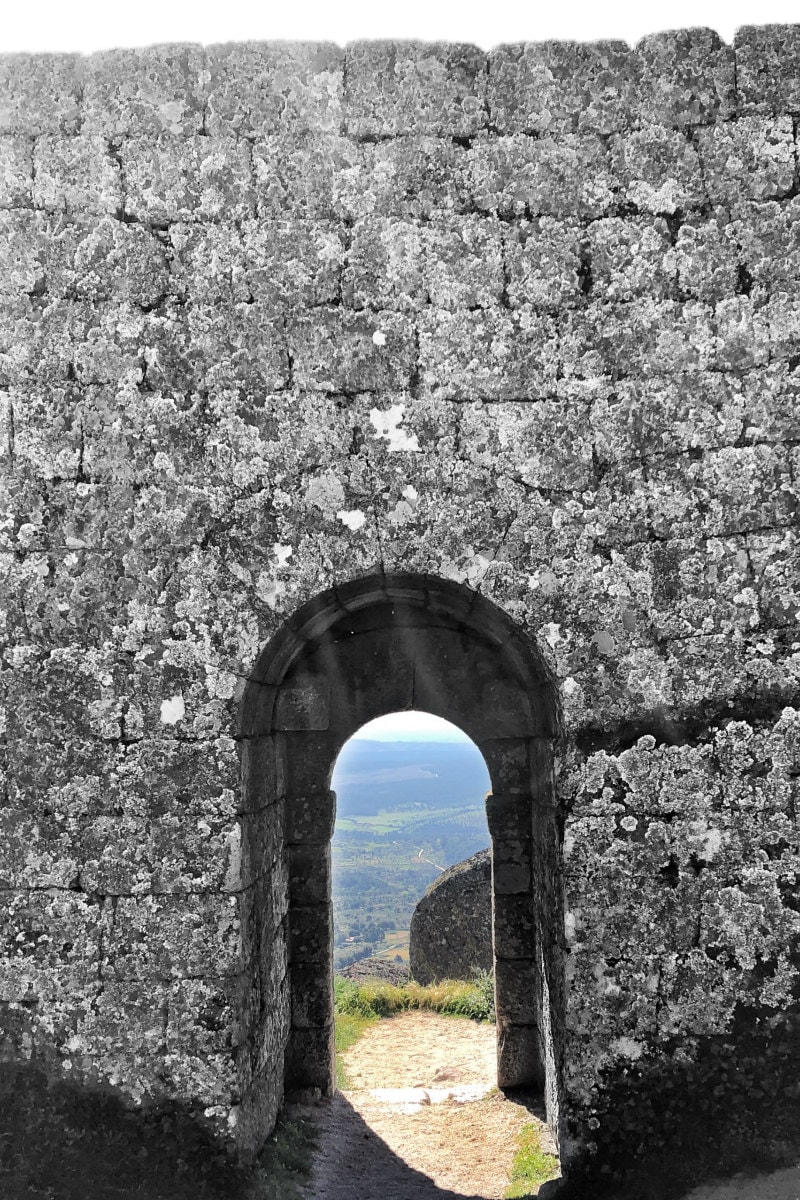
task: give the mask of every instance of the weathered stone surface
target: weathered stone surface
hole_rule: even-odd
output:
[[[82,89],[80,110],[84,131],[114,139],[130,134],[186,136],[201,131],[203,116],[203,89],[201,81],[204,69],[202,48],[194,45],[173,44],[134,49],[117,49],[91,55],[80,62],[80,78]]]
[[[375,137],[411,133],[455,137],[470,137],[486,124],[484,101],[486,57],[477,47],[452,43],[440,43],[363,41],[350,43],[346,50],[345,120],[347,133],[356,138]]]
[[[256,196],[249,145],[232,137],[182,137],[166,134],[157,138],[142,136],[125,138],[119,153],[125,180],[125,212],[145,224],[162,225],[178,221],[200,221],[245,219],[254,215]]]
[[[580,129],[605,134],[627,127],[632,121],[641,74],[641,64],[636,54],[623,42],[606,41],[594,43],[553,42],[499,46],[490,52],[487,98],[492,124],[502,133],[550,133]]]
[[[81,118],[80,94],[83,59],[77,54],[21,54],[4,55],[0,61],[0,128],[2,132],[18,133],[31,137],[53,133],[71,134],[77,131]]]
[[[474,970],[491,970],[493,965],[491,907],[491,854],[487,849],[443,872],[430,886],[415,908],[411,923],[409,956],[411,977],[424,984],[443,979],[468,979]]]
[[[451,310],[484,308],[499,305],[504,286],[500,223],[473,216],[435,224],[401,221],[367,221],[354,228],[349,257],[350,265],[343,282],[343,297],[353,308],[377,308],[421,309],[428,304]]]
[[[545,215],[562,218],[579,217],[585,220],[604,215],[613,204],[615,177],[604,141],[592,134],[581,135],[566,133],[553,137],[532,138],[518,135],[476,140],[470,152],[471,189],[476,207],[481,211],[498,213],[501,217],[538,216]]]
[[[628,134],[613,136],[610,142],[611,165],[623,199],[636,209],[645,213],[671,215],[678,211],[697,209],[706,199],[707,193],[700,159],[694,145],[682,132],[654,124],[648,124]]]
[[[338,132],[342,119],[341,109],[345,52],[335,44],[315,42],[251,42],[216,45],[205,48],[207,106],[203,117],[207,134],[232,133],[240,137],[260,137],[288,128],[294,132],[315,131]]]
[[[584,290],[581,274],[583,265],[580,250],[580,227],[576,223],[558,221],[549,217],[543,217],[530,221],[524,220],[506,227],[504,231],[504,265],[507,278],[506,293],[511,308],[521,308],[528,305],[557,311],[580,303]]]
[[[698,148],[709,198],[712,203],[735,204],[743,200],[763,201],[786,196],[793,188],[796,170],[792,119],[786,116],[774,119],[744,116],[732,123],[705,127],[698,131]]]
[[[479,742],[491,774],[496,906],[508,1071],[546,1068],[546,1095],[566,1166],[584,1156],[593,1182],[678,1134],[649,1104],[718,1096],[695,1121],[729,1154],[716,1122],[731,1114],[759,1152],[776,1141],[751,1090],[730,1093],[730,1078],[779,1079],[798,988],[798,379],[800,328],[796,120],[800,108],[799,27],[745,27],[729,49],[708,29],[650,35],[634,49],[615,42],[476,47],[396,43],[163,46],[90,55],[0,57],[0,586],[1,596],[0,869],[4,1054],[43,1057],[134,1101],[200,1103],[221,1138],[252,1151],[274,1121],[284,1078],[325,1091],[332,1085],[328,1004],[330,772],[344,738],[377,713],[422,704],[462,722]],[[291,677],[305,604],[313,608],[303,675]],[[511,624],[468,627],[483,601]],[[734,1054],[747,1069],[719,1079],[708,1065]],[[406,580],[390,619],[383,598],[396,571]]]
[[[704,27],[653,34],[641,39],[635,48],[642,65],[639,91],[642,108],[649,119],[665,124],[681,127],[708,124],[716,120],[729,119],[734,113],[736,105],[735,57],[733,47],[725,46],[714,31]]]
[[[800,25],[744,25],[737,30],[734,45],[737,75],[737,96],[740,109],[744,114],[756,112],[778,115],[789,112],[796,112],[800,106],[800,70],[798,66],[798,49],[800,45]]]

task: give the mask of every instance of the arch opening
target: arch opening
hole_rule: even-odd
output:
[[[485,804],[490,782],[486,764],[473,741],[454,724],[417,709],[377,717],[360,728],[344,745],[337,757],[331,783],[337,801],[332,850],[332,894],[334,929],[334,971],[365,970],[354,965],[369,959],[368,967],[402,983],[410,969],[410,934],[415,908],[429,887],[444,871],[490,846]],[[468,978],[471,967],[492,970],[490,903],[488,889],[476,898],[473,920],[467,928],[459,913],[454,913],[453,933],[437,924],[439,961],[429,964],[420,956],[420,938],[416,941],[417,961],[426,978],[411,972],[422,983],[444,970],[453,978]]]
[[[242,711],[243,775],[242,862],[252,881],[242,915],[260,991],[257,1066],[265,1096],[265,1121],[284,1093],[334,1092],[333,1009],[333,918],[331,900],[331,840],[336,812],[331,776],[342,746],[367,722],[394,711],[423,710],[454,724],[475,743],[487,766],[492,787],[486,808],[492,851],[492,922],[497,1024],[497,1080],[502,1089],[523,1086],[543,1091],[549,1124],[558,1143],[563,1045],[563,906],[560,862],[561,823],[554,797],[554,758],[559,725],[554,689],[537,649],[499,608],[462,585],[430,576],[382,575],[359,580],[322,594],[299,610],[262,653],[246,690]]]

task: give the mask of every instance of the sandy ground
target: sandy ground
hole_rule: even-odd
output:
[[[518,1132],[527,1121],[541,1125],[543,1149],[553,1150],[540,1107],[501,1096],[495,1089],[495,1027],[429,1013],[408,1013],[375,1023],[343,1057],[351,1087],[314,1113],[321,1133],[308,1200],[500,1200],[506,1188]],[[800,1167],[753,1178],[740,1177],[694,1189],[684,1200],[800,1200]]]
[[[319,1111],[320,1141],[309,1197],[315,1200],[433,1200],[445,1200],[449,1197],[473,1200],[500,1200],[506,1189],[518,1131],[527,1122],[541,1123],[541,1110],[502,1096],[495,1089],[495,1027],[429,1013],[409,1013],[375,1023],[345,1055],[346,1071],[353,1086]]]

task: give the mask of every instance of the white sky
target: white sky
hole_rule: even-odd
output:
[[[291,2],[232,0],[89,0],[6,0],[0,23],[0,51],[82,51],[174,41],[216,42],[236,40],[305,39],[345,42],[360,38],[396,37],[468,41],[487,49],[502,42],[527,40],[620,38],[632,43],[649,32],[701,25],[713,27],[728,42],[739,25],[800,22],[799,0],[653,0],[649,3],[638,0],[559,0],[555,2],[479,0],[396,0],[395,4],[379,0],[295,0]]]
[[[355,739],[387,741],[470,741],[467,735],[453,724],[431,714],[413,710],[391,714],[376,719],[366,724],[352,736]]]

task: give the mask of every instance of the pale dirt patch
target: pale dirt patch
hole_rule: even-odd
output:
[[[344,1055],[347,1075],[353,1089],[442,1087],[445,1083],[459,1084],[486,1083],[487,1089],[496,1083],[496,1029],[494,1025],[478,1023],[465,1018],[444,1017],[432,1012],[407,1012],[375,1023]]]
[[[450,1197],[467,1197],[471,1200],[499,1200],[504,1195],[520,1128],[527,1122],[541,1123],[542,1110],[492,1091],[496,1079],[495,1026],[425,1012],[413,1012],[375,1022],[343,1058],[352,1086],[319,1111],[320,1140],[309,1197],[318,1200],[440,1200]],[[467,1090],[491,1093],[467,1102],[457,1097]],[[373,1093],[383,1089],[403,1089],[389,1100]],[[548,1145],[546,1129],[543,1144]]]

